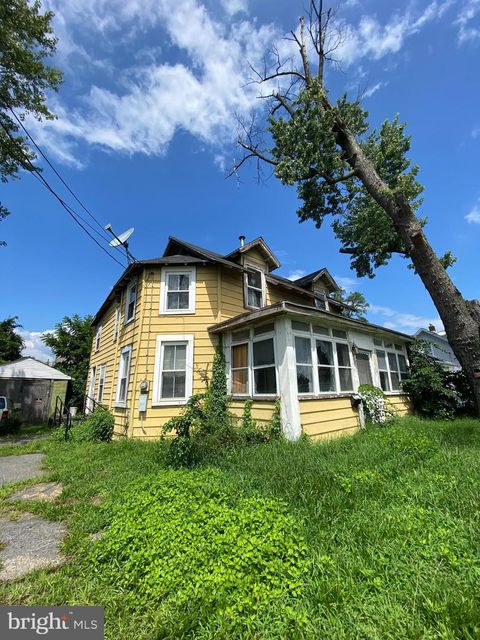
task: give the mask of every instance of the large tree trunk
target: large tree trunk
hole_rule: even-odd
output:
[[[417,272],[429,293],[443,322],[448,339],[473,389],[477,413],[480,417],[480,304],[476,301],[465,300],[450,278],[445,269],[430,245],[412,208],[401,194],[395,194],[379,176],[373,164],[366,156],[353,135],[342,123],[338,121],[335,132],[338,144],[344,151],[350,165],[371,196],[389,216],[407,251]]]

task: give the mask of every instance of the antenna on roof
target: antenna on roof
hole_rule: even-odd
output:
[[[113,238],[114,239],[109,242],[109,246],[114,247],[122,246],[125,249],[127,258],[129,263],[136,262],[136,260],[130,252],[128,248],[128,241],[130,237],[134,231],[134,227],[130,228],[118,236],[114,232],[111,224],[107,224],[104,228],[108,232],[112,234]]]

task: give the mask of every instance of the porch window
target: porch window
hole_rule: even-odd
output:
[[[391,386],[393,391],[398,391],[400,388],[400,373],[397,360],[397,357],[395,353],[388,353],[388,362],[390,370]]]
[[[153,390],[153,405],[172,404],[184,404],[192,394],[193,378],[193,335],[159,335],[157,341]]]
[[[268,339],[258,340],[253,342],[253,364],[254,394],[277,394],[274,344],[273,337]]]
[[[386,355],[384,351],[378,350],[376,352],[379,373],[380,379],[380,384],[383,391],[387,392],[391,390],[390,386],[388,369]]]
[[[336,349],[338,365],[339,379],[340,387],[341,391],[349,391],[353,390],[352,374],[350,356],[348,344],[340,343],[336,343]]]
[[[245,276],[245,303],[247,307],[254,308],[260,308],[264,306],[264,284],[263,286],[264,277],[262,271],[247,265],[248,271]]]
[[[116,399],[116,406],[125,407],[127,398],[129,377],[130,372],[131,354],[132,347],[130,345],[125,347],[121,350],[120,357]]]
[[[134,319],[135,315],[136,302],[137,298],[137,281],[133,281],[135,282],[130,283],[126,290],[125,309],[125,317],[124,322],[125,324],[129,322]]]
[[[310,338],[295,336],[296,366],[298,393],[313,393],[313,368],[311,346]]]
[[[409,376],[407,361],[405,355],[392,351],[376,350],[376,353],[382,391],[383,390],[387,392],[392,391],[401,391],[401,381]],[[391,348],[393,349],[393,344]]]
[[[316,346],[318,365],[318,370],[319,392],[333,392],[336,390],[335,377],[335,369],[332,344],[333,343],[321,340],[316,340]]]
[[[196,276],[194,268],[182,269],[164,268],[162,274],[160,308],[160,313],[182,314],[195,312],[195,284]]]
[[[231,390],[232,394],[248,394],[249,390],[249,378],[248,355],[248,343],[232,345],[231,356],[232,357],[231,364],[232,379]]]

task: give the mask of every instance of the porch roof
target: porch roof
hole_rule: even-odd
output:
[[[284,314],[303,316],[307,319],[312,320],[325,320],[330,322],[341,328],[360,329],[365,333],[390,336],[400,338],[404,341],[412,342],[413,340],[410,335],[380,326],[375,324],[340,316],[325,310],[317,309],[313,307],[285,301],[282,301],[258,310],[249,311],[238,315],[232,318],[209,327],[209,332],[213,334],[219,334],[263,321]]]

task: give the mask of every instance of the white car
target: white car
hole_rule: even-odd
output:
[[[9,414],[8,410],[8,406],[6,397],[2,396],[0,396],[0,420],[2,420],[7,419]]]

